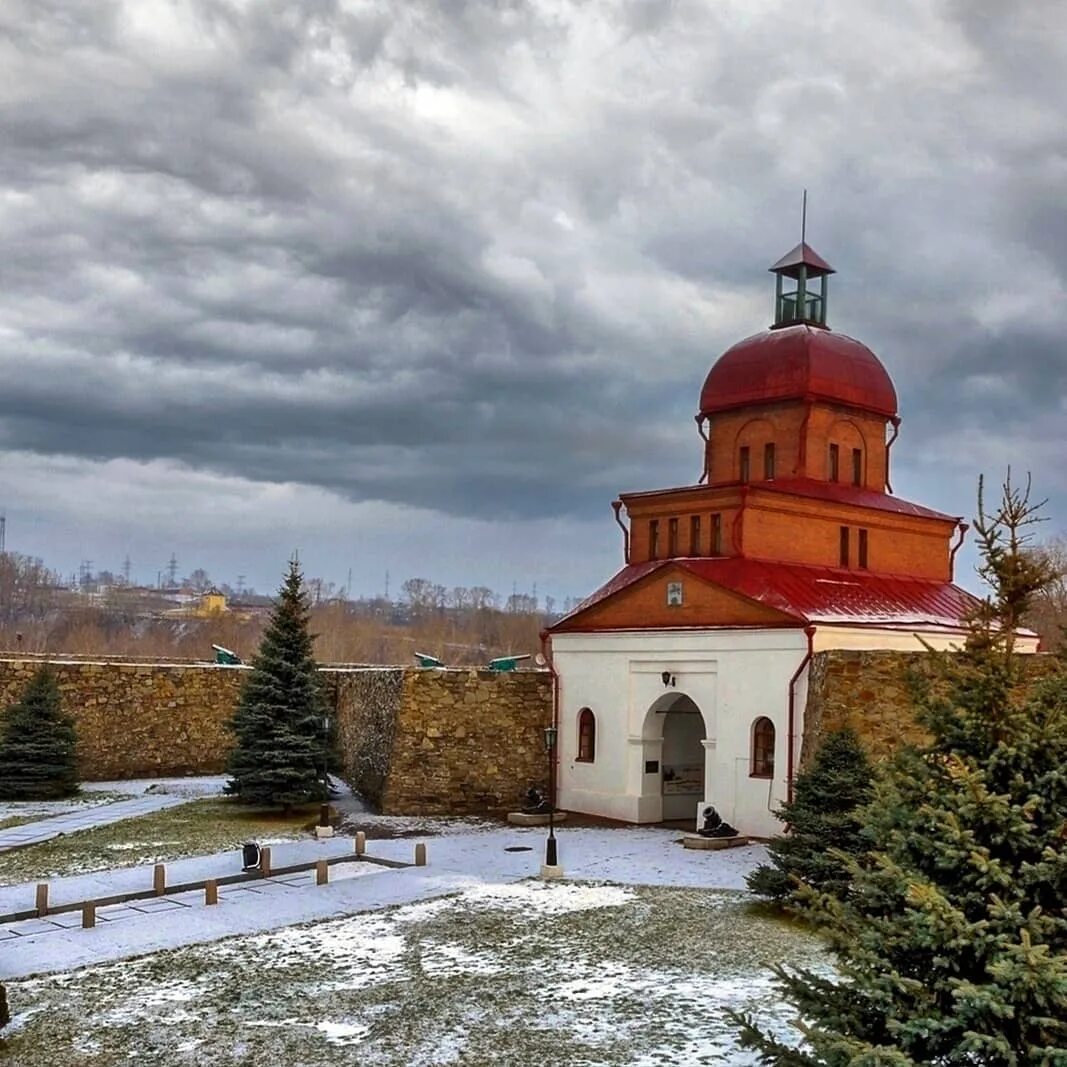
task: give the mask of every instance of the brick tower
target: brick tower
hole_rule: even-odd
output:
[[[802,734],[808,668],[813,652],[831,648],[919,650],[922,643],[946,648],[962,639],[962,620],[974,598],[953,584],[954,559],[967,526],[959,518],[895,497],[890,486],[890,454],[900,426],[896,391],[884,366],[867,346],[827,325],[829,264],[803,241],[774,265],[774,317],[769,328],[732,346],[715,361],[703,384],[696,421],[702,441],[701,473],[696,485],[622,494],[613,506],[623,532],[624,566],[615,576],[549,631],[558,682],[560,800],[563,807],[641,823],[688,816],[695,804],[715,803],[728,821],[752,834],[775,832],[771,808],[790,793]]]

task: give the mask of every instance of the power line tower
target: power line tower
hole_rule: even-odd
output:
[[[128,553],[125,557],[122,570],[123,576],[123,582],[125,586],[130,586],[131,561]]]
[[[79,586],[83,592],[88,592],[91,583],[92,575],[92,560],[82,560],[79,567]]]
[[[173,588],[176,584],[176,580],[178,565],[176,554],[172,552],[167,568],[167,577],[168,587]]]
[[[3,555],[6,551],[6,513],[0,513],[0,555]]]
[[[246,576],[242,574],[238,574],[236,581],[236,592],[239,597],[243,595],[245,587],[245,582]]]

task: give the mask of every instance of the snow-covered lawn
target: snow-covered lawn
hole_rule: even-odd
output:
[[[564,1065],[755,1063],[736,1048],[725,1007],[747,1008],[785,1033],[791,1011],[779,1004],[766,969],[772,961],[826,966],[816,939],[793,926],[753,914],[744,894],[704,889],[526,881],[475,886],[455,896],[198,946],[11,984],[8,990],[16,1016],[5,1056],[8,1064],[92,1067],[123,1062],[220,1065],[254,1063],[301,1064],[363,1063],[383,1067],[449,1064]]]
[[[153,793],[190,797],[204,797],[221,795],[228,780],[226,775],[130,779],[90,782],[82,783],[83,794],[101,792],[132,796]]]
[[[47,801],[0,801],[0,827],[18,825],[63,814],[102,806],[123,798],[124,794],[119,790],[103,790],[84,791],[71,798]]]
[[[314,823],[318,805],[286,815],[279,812],[250,809],[231,800],[208,797],[135,818],[128,818],[0,855],[0,885],[166,861],[178,858],[238,849],[242,841],[255,837],[265,843],[308,837],[307,825]]]

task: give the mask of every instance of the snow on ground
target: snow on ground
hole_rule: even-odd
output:
[[[223,941],[8,985],[16,1022],[6,1055],[12,1067],[47,1062],[53,1067],[134,1061],[222,1065],[269,1061],[307,1065],[355,1062],[391,1067],[447,1064],[645,1064],[756,1063],[738,1048],[724,1008],[746,1009],[780,1033],[789,1033],[790,1008],[780,1005],[766,968],[774,962],[827,967],[816,939],[791,925],[751,914],[742,895],[711,890],[526,881],[510,885],[476,885],[452,897]],[[365,884],[390,875],[357,879]]]
[[[431,838],[427,840],[428,866],[398,870],[376,867],[373,875],[294,892],[267,890],[269,900],[249,893],[232,899],[222,907],[183,910],[178,916],[143,916],[101,925],[91,932],[79,930],[47,931],[4,941],[0,953],[0,979],[122,958],[219,939],[234,934],[267,931],[307,921],[436,898],[470,890],[485,894],[488,900],[506,901],[514,883],[538,876],[543,857],[544,833],[529,828],[507,827],[489,831]],[[557,833],[560,861],[570,879],[632,884],[743,890],[745,875],[766,858],[761,845],[716,852],[683,850],[676,832],[659,828],[570,828]],[[51,899],[58,903],[79,901],[151,886],[151,867],[143,866],[55,879],[51,884]],[[166,865],[171,884],[221,876],[241,869],[238,851],[182,860]],[[273,857],[274,867],[353,852],[352,839],[336,838],[319,842],[312,839],[276,846]],[[367,842],[371,856],[413,863],[415,840],[393,839]],[[0,887],[0,913],[32,907],[34,884]]]
[[[164,794],[191,798],[221,795],[228,779],[225,775],[174,777],[131,779],[89,782],[81,783],[82,790],[89,793],[102,792],[133,796],[147,794]]]
[[[28,821],[44,819],[74,811],[79,811],[110,803],[120,798],[122,794],[117,791],[101,791],[85,792],[74,797],[49,801],[0,801],[0,824],[16,819]]]

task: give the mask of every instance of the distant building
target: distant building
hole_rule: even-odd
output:
[[[810,655],[824,649],[909,649],[958,645],[972,597],[953,583],[954,560],[967,528],[962,519],[890,495],[890,454],[899,429],[896,392],[888,373],[869,347],[827,328],[827,280],[833,269],[803,242],[771,268],[776,280],[774,324],[723,353],[706,377],[696,418],[703,442],[703,473],[697,485],[625,494],[614,505],[625,538],[625,567],[550,630],[553,661],[559,676],[559,806],[640,824],[692,817],[708,802],[744,833],[767,836],[781,830],[771,811],[786,799],[800,750]]]
[[[184,590],[164,591],[163,595],[169,599],[178,602],[178,606],[164,612],[164,617],[175,618],[187,618],[208,619],[231,613],[226,595],[213,586],[207,590],[198,594]]]
[[[196,615],[200,617],[209,617],[223,614],[229,610],[226,595],[213,586],[200,595],[195,611]]]

